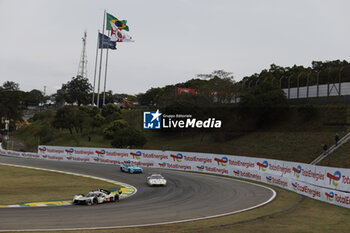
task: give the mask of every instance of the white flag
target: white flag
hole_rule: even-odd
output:
[[[127,32],[124,30],[120,30],[114,23],[110,23],[111,25],[111,35],[110,37],[111,41],[118,42],[134,42],[131,35]]]

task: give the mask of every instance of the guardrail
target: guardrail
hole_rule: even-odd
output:
[[[309,164],[269,159],[207,153],[203,153],[172,151],[146,150],[138,149],[121,149],[99,148],[44,146],[38,146],[38,153],[18,152],[0,149],[0,153],[9,156],[61,161],[68,161],[98,163],[111,164],[119,164],[124,161],[133,159],[138,166],[200,172],[214,174],[218,174],[252,180],[273,185],[290,190],[305,196],[339,206],[350,208],[350,169],[346,169],[313,165]]]

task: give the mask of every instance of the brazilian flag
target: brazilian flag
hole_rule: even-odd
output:
[[[126,20],[120,20],[115,17],[112,15],[108,13],[106,13],[107,19],[106,26],[106,30],[111,30],[111,26],[110,23],[114,23],[116,26],[122,30],[124,30],[129,31],[129,27],[127,25],[126,26],[127,22]]]

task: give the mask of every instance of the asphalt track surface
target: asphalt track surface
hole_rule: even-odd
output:
[[[11,230],[36,230],[88,228],[123,227],[177,221],[223,214],[255,206],[267,201],[274,195],[273,191],[264,187],[228,178],[194,173],[161,169],[144,168],[144,174],[129,174],[120,172],[119,166],[72,162],[61,162],[32,159],[15,158],[0,156],[0,162],[73,172],[111,179],[132,185],[138,189],[136,194],[119,202],[102,204],[95,206],[77,206],[43,207],[5,208],[0,208],[0,231]],[[146,183],[146,175],[153,172],[160,173],[167,179],[168,183],[166,187],[149,187]]]

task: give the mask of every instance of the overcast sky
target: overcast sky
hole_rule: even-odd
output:
[[[104,9],[119,19],[126,19],[135,43],[119,43],[117,51],[109,51],[109,59],[107,89],[117,93],[136,94],[147,90],[152,87],[161,87],[195,78],[196,74],[210,73],[215,70],[222,69],[232,72],[236,81],[267,68],[272,63],[282,66],[302,65],[309,66],[313,60],[331,60],[338,59],[350,61],[350,1],[344,0],[210,0],[95,0],[0,0],[0,85],[8,80],[20,83],[20,89],[27,91],[34,89],[42,90],[47,85],[47,94],[53,93],[77,74],[78,66],[81,53],[83,31],[87,30],[88,79],[93,83],[97,30],[102,28]]]

